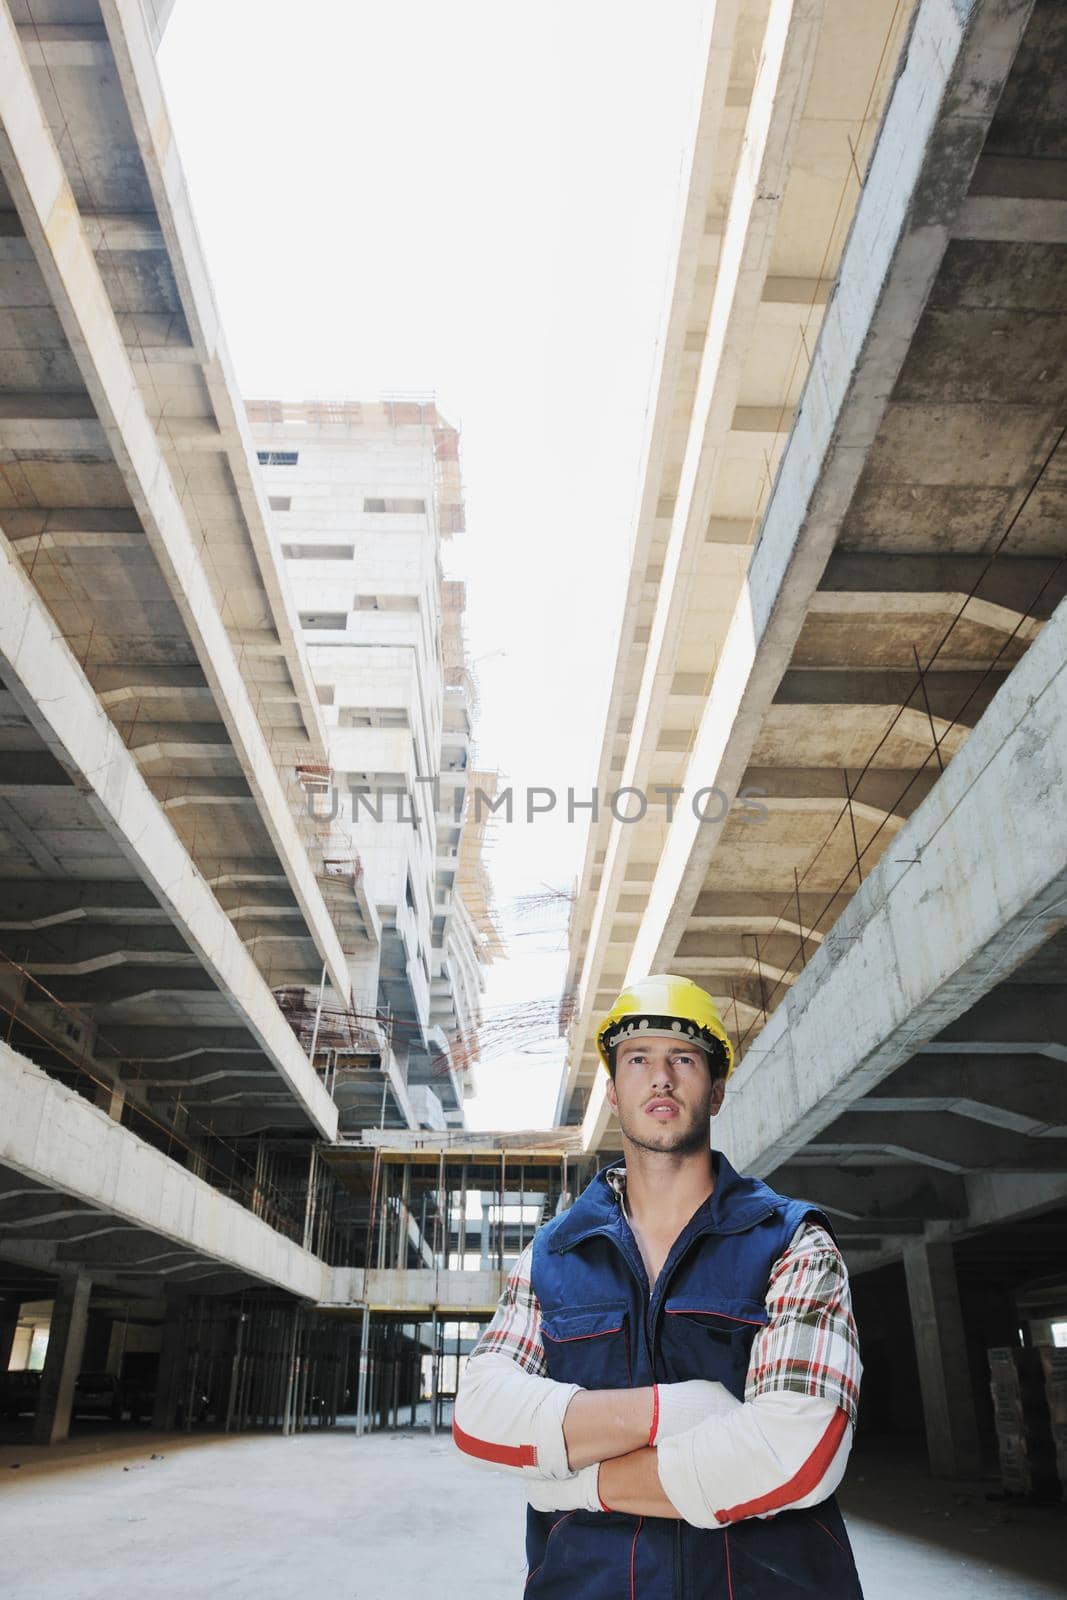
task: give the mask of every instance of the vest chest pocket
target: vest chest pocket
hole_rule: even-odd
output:
[[[576,1383],[585,1388],[621,1388],[630,1386],[630,1345],[628,1307],[621,1302],[544,1313],[541,1324],[542,1340],[550,1375],[554,1380]]]
[[[658,1368],[664,1368],[668,1382],[701,1377],[723,1383],[740,1398],[743,1394],[752,1343],[757,1333],[768,1325],[769,1317],[765,1306],[757,1301],[689,1292],[668,1298],[664,1306],[660,1335]]]

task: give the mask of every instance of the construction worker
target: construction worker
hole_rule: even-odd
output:
[[[661,974],[634,983],[621,994],[598,1030],[597,1049],[609,1076],[607,1096],[620,1124],[625,1164],[600,1170],[572,1207],[544,1225],[515,1264],[493,1319],[468,1360],[456,1401],[453,1439],[466,1455],[524,1478],[527,1494],[527,1600],[862,1600],[847,1532],[833,1497],[850,1451],[861,1369],[845,1267],[821,1212],[736,1172],[709,1144],[709,1119],[719,1112],[735,1056],[711,996],[687,979]]]

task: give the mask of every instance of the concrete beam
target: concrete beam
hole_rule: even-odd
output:
[[[676,960],[708,960],[708,971],[743,972],[747,975],[756,957],[756,948],[758,943],[759,960],[765,976],[791,974],[801,966],[801,938],[798,932],[781,927],[763,935],[724,929],[700,930],[690,928],[681,942]]]
[[[34,23],[19,24],[17,31],[28,62],[33,66],[58,69],[107,67],[109,59],[106,35],[98,21],[61,24]]]
[[[873,818],[892,815],[904,820],[915,810],[936,782],[937,771],[907,769],[873,768],[865,772],[813,767],[750,767],[745,774],[742,786],[744,791],[757,797],[770,810],[788,811],[796,803],[799,808],[820,806],[823,801],[842,810],[846,805],[845,780],[855,808]],[[822,914],[826,898],[816,908]],[[697,919],[693,917],[686,926],[691,928]]]
[[[828,904],[826,894],[801,889],[798,902],[795,894],[787,898],[779,891],[757,889],[752,891],[705,890],[698,896],[693,914],[686,925],[695,929],[704,926],[732,926],[751,929],[756,932],[769,931],[776,925],[789,925],[778,921],[782,916],[791,916],[793,932],[802,923],[805,928],[819,920],[824,912],[828,921],[835,921],[848,904],[849,896],[841,894]]]
[[[832,594],[851,596],[854,604],[861,596],[870,595],[883,607],[887,597],[944,597],[954,603],[953,615],[962,608],[968,620],[983,620],[999,611],[1016,618],[1027,616],[1045,620],[1067,594],[1067,578],[1057,557],[999,556],[991,562],[988,556],[887,553],[837,549],[829,559],[813,601],[814,606]]]
[[[963,1219],[967,1214],[968,1203],[965,1179],[912,1164],[843,1169],[835,1165],[816,1166],[805,1161],[781,1168],[770,1177],[773,1186],[785,1193],[800,1195],[837,1217],[867,1224],[903,1219],[923,1221]]]
[[[303,847],[279,777],[157,437],[147,412],[37,92],[6,1],[0,7],[0,57],[5,65],[0,82],[0,167],[113,455],[196,652],[251,788],[260,796],[263,819],[338,994],[348,994],[347,963]],[[313,718],[308,737],[321,750],[321,724]],[[135,24],[143,35],[144,22],[138,2]]]
[[[32,561],[34,551],[82,546],[105,549],[143,547],[144,535],[135,511],[123,497],[123,503],[109,506],[73,506],[50,508],[11,507],[4,510],[4,528],[13,546],[24,552],[27,560]]]
[[[22,711],[83,795],[85,801],[168,911],[178,931],[222,993],[227,995],[306,1113],[326,1137],[333,1137],[337,1112],[279,1011],[270,990],[143,780],[132,757],[94,695],[64,640],[57,636],[50,617],[0,535],[0,658],[4,663],[5,678]]]
[[[833,286],[832,280],[825,278],[813,279],[783,276],[768,276],[764,283],[762,299],[765,304],[796,306],[801,313],[826,304]]]
[[[295,689],[308,740],[321,760],[326,750],[325,728],[307,655],[303,649],[295,599],[280,573],[270,536],[272,521],[261,475],[256,468],[251,429],[221,328],[155,59],[156,23],[142,0],[104,0],[100,8],[134,136],[159,219],[184,316],[224,444],[234,491],[288,672]],[[154,0],[157,8],[166,9],[174,0]]]
[[[107,436],[96,418],[55,417],[24,415],[0,416],[0,450],[15,458],[32,452],[36,457],[57,461],[92,459],[103,461],[110,460],[111,452]]]
[[[82,220],[87,241],[94,252],[120,250],[124,252],[145,251],[162,252],[165,248],[165,241],[157,219],[152,215],[93,212],[82,211]]]
[[[782,677],[772,702],[777,706],[819,707],[846,706],[910,707],[925,714],[927,702],[936,724],[973,726],[1007,676],[1009,668],[981,666],[972,671],[933,671],[925,677],[925,692],[915,672],[837,667],[790,667]]]
[[[95,1209],[105,1226],[115,1221],[136,1226],[215,1265],[219,1264],[313,1301],[322,1298],[323,1264],[238,1204],[193,1175],[49,1076],[0,1040],[0,1162],[59,1196],[73,1196],[79,1204]]]
[[[1022,199],[1010,197],[970,196],[963,201],[952,228],[954,238],[1010,243],[1067,244],[1067,202],[1055,199]]]
[[[647,773],[675,668],[690,587],[677,574],[693,570],[706,539],[721,457],[730,435],[740,397],[746,351],[761,310],[761,298],[814,62],[825,0],[772,0],[763,30],[759,76],[746,118],[740,156],[720,250],[720,260],[677,492],[670,507],[671,528],[636,700],[621,785],[648,788]],[[577,1041],[587,1036],[595,1004],[594,975],[602,971],[617,898],[623,887],[634,830],[613,820],[606,832],[604,861],[585,948],[572,1035]],[[573,1087],[565,1073],[561,1095]]]
[[[1003,1222],[1037,1214],[1048,1209],[1061,1206],[1067,1199],[1067,1174],[1024,1174],[972,1173],[964,1179],[968,1200],[966,1227],[953,1228],[954,1235],[962,1236]]]
[[[922,1053],[903,1065],[855,1104],[853,1110],[876,1113],[946,1111],[1029,1136],[1067,1138],[1067,1066],[1040,1056],[988,1056],[975,1059]]]
[[[44,1190],[40,1190],[36,1193],[10,1198],[6,1195],[0,1198],[8,1240],[21,1236],[41,1238],[47,1236],[82,1238],[107,1230],[107,1225],[88,1206],[72,1204]]]
[[[1018,7],[1007,21],[992,0],[920,0],[907,56],[887,108],[841,266],[837,291],[828,309],[797,418],[766,514],[759,544],[723,650],[694,750],[693,765],[731,795],[736,792],[762,719],[789,664],[812,596],[816,591],[949,241],[949,221],[963,198],[1027,19],[1029,7]],[[669,958],[705,879],[719,831],[677,812],[653,890],[649,913],[635,949],[631,972],[658,970]]]
[[[228,1104],[207,1101],[198,1118],[202,1131],[223,1140],[247,1139],[260,1135],[299,1134],[304,1130],[295,1119],[292,1110],[281,1105],[264,1105],[259,1102],[246,1106]]]
[[[132,1227],[109,1232],[106,1238],[88,1240],[82,1243],[65,1242],[56,1248],[56,1258],[58,1263],[79,1265],[89,1268],[148,1268],[153,1272],[183,1264],[202,1264],[201,1258],[187,1249],[156,1239],[138,1229]]]
[[[32,827],[24,821],[19,809],[6,797],[0,797],[0,820],[6,830],[46,878],[63,879],[65,869]]]
[[[714,516],[709,518],[705,532],[705,542],[745,546],[751,545],[754,541],[758,525],[758,521]]]
[[[847,1112],[810,1137],[806,1147],[812,1155],[838,1158],[862,1164],[864,1156],[889,1156],[897,1161],[915,1161],[956,1175],[975,1171],[1059,1174],[1067,1165],[1067,1137],[1030,1137],[996,1125],[963,1116],[939,1117],[936,1122],[923,1112],[872,1113],[865,1109]]]
[[[33,790],[43,788],[71,788],[69,777],[47,751],[0,750],[0,793],[12,798],[30,796]],[[5,694],[0,717],[9,707],[18,714],[11,697]]]
[[[252,1058],[265,1060],[259,1048],[243,1030],[212,1029],[203,1045],[191,1041],[190,1030],[164,1026],[156,1028],[121,1027],[109,1030],[108,1041],[123,1057],[119,1072],[122,1077],[150,1076],[156,1071],[167,1072],[176,1064],[187,1063],[199,1065],[220,1055],[226,1060]]]
[[[835,1117],[936,1038],[1061,928],[1067,906],[1067,813],[1060,801],[1067,783],[1067,607],[1061,605],[931,793],[898,835],[892,858],[882,857],[789,992],[732,1079],[721,1121],[732,1157],[746,1169],[771,1170],[821,1133]],[[1065,1158],[1055,1139],[1018,1139],[996,1129],[997,1140],[1012,1139],[1017,1148],[1002,1154],[1018,1170],[1051,1170]],[[1008,1034],[1047,1031],[1048,1018],[1026,1018],[1028,1007],[1009,1005],[1013,985],[999,997],[1000,1029]],[[889,1148],[900,1144],[867,1112],[860,1130],[848,1119],[844,1138]],[[906,1141],[936,1163],[937,1141],[927,1150],[921,1115]],[[979,1150],[960,1164],[969,1167],[998,1166]],[[979,1145],[994,1146],[993,1130],[971,1125]]]
[[[1058,984],[1026,984],[1013,991],[1014,1004],[1006,1004],[1001,994],[984,995],[922,1047],[922,1055],[988,1055],[996,1058],[1029,1055],[1042,1055],[1058,1061],[1067,1061],[1067,988]]]
[[[442,1315],[461,1317],[492,1314],[502,1291],[506,1275],[495,1271],[467,1271],[428,1269],[382,1269],[336,1268],[328,1272],[326,1287],[320,1309],[335,1311],[348,1308],[354,1312],[366,1304],[373,1311],[400,1313],[430,1313],[435,1309]]]
[[[781,442],[781,437],[790,433],[794,419],[794,409],[787,405],[774,406],[736,406],[731,420],[728,449],[731,456],[761,460]]]
[[[272,1076],[265,1062],[258,1065],[235,1065],[230,1058],[220,1055],[202,1059],[200,1070],[188,1063],[184,1072],[180,1072],[174,1067],[146,1068],[129,1064],[121,1074],[128,1085],[142,1085],[150,1101],[157,1091],[178,1089],[182,1091],[182,1104],[186,1104],[184,1091],[216,1083],[230,1083],[234,1080],[248,1080],[269,1089]],[[173,1100],[173,1093],[166,1098]]]
[[[797,417],[780,466],[753,559],[719,661],[691,758],[691,767],[732,798],[736,794],[766,715],[796,647],[808,611],[858,484],[950,240],[952,221],[964,197],[1029,16],[1029,5],[1015,6],[1007,16],[996,0],[919,0],[906,56],[888,103],[842,261],[837,290],[826,311]],[[626,976],[667,969],[710,869],[722,827],[699,822],[689,810],[675,815]],[[582,1130],[587,1148],[598,1145],[608,1122],[602,1085],[594,1085]]]
[[[197,959],[173,925],[150,924],[120,928],[109,925],[94,925],[81,921],[52,926],[42,930],[27,931],[20,945],[24,965],[37,972],[72,973],[86,972],[125,963],[183,966],[198,964]]]

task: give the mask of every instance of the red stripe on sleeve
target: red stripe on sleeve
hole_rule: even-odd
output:
[[[648,1442],[649,1447],[655,1447],[659,1423],[659,1416],[660,1404],[658,1384],[653,1384],[652,1389],[653,1394],[652,1409],[652,1414]]]
[[[536,1447],[532,1445],[508,1446],[496,1444],[467,1434],[453,1420],[452,1429],[454,1442],[461,1451],[476,1458],[497,1464],[518,1467],[537,1467],[537,1456]]]
[[[728,1524],[749,1517],[777,1510],[809,1495],[815,1488],[830,1466],[840,1445],[849,1420],[846,1412],[838,1408],[817,1446],[795,1475],[785,1484],[756,1499],[716,1512],[716,1519],[721,1524]]]

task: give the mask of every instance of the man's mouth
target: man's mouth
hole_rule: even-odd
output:
[[[680,1113],[680,1105],[672,1099],[657,1099],[647,1103],[645,1108],[646,1114],[664,1122],[675,1119]]]

